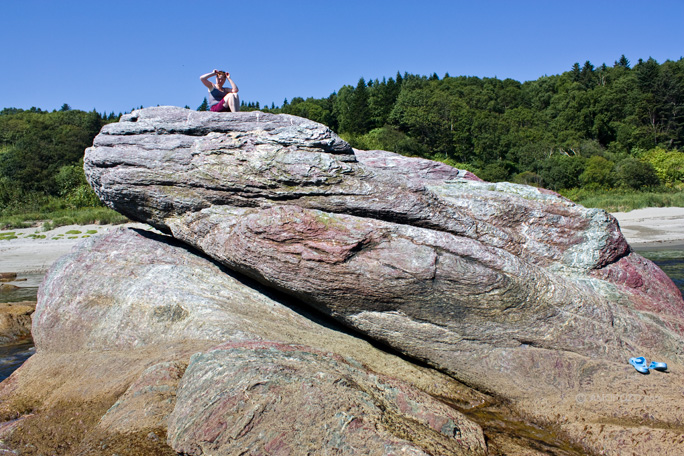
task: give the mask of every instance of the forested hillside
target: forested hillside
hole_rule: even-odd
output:
[[[632,67],[623,55],[614,65],[595,67],[589,62],[574,65],[569,72],[522,83],[509,79],[468,77],[401,75],[388,79],[368,81],[361,79],[355,87],[346,85],[325,99],[295,98],[279,107],[263,110],[298,115],[326,124],[358,148],[386,150],[437,159],[474,171],[484,179],[493,181],[510,180],[559,190],[572,188],[603,189],[620,187],[642,189],[660,186],[682,186],[684,170],[684,59],[660,64],[652,59],[640,61]],[[248,103],[242,109],[257,109],[256,105]]]
[[[243,103],[243,109],[293,114],[324,123],[358,148],[386,150],[440,160],[471,171],[488,181],[511,181],[555,189],[574,199],[583,199],[590,192],[628,192],[631,207],[650,205],[681,205],[684,183],[684,59],[659,63],[651,58],[633,65],[623,56],[611,66],[573,65],[568,72],[522,83],[511,79],[402,74],[382,80],[360,81],[354,86],[346,85],[323,99],[296,97],[280,106],[259,107],[257,103]],[[0,217],[37,210],[75,209],[99,205],[82,172],[82,154],[105,123],[118,120],[118,116],[72,110],[66,103],[60,111],[45,112],[36,107],[26,111],[7,107],[0,112]],[[636,205],[631,202],[635,192],[666,195],[666,199],[644,200]],[[601,202],[589,202],[600,207],[609,207]]]
[[[59,112],[48,112],[35,108],[26,111],[10,108],[0,110],[0,215],[12,214],[18,211],[30,211],[48,208],[55,209],[72,209],[100,205],[99,201],[85,179],[82,167],[82,161],[85,149],[92,145],[94,138],[106,122],[117,120],[112,116],[106,119],[95,111],[87,112],[72,110],[65,104]]]

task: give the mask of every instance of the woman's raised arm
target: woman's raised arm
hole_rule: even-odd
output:
[[[212,72],[205,74],[201,76],[200,77],[201,82],[209,89],[213,89],[213,85],[208,79],[211,77],[216,75],[217,74],[217,70],[213,70]]]

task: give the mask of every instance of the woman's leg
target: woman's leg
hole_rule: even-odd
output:
[[[225,106],[229,108],[231,112],[238,112],[240,109],[240,105],[239,98],[237,93],[229,93],[224,97],[223,101]]]

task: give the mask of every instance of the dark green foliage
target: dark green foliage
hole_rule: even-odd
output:
[[[660,181],[653,166],[649,162],[644,162],[633,157],[628,157],[616,165],[615,172],[616,176],[615,179],[618,185],[634,189],[654,187],[660,185]]]
[[[279,112],[307,118],[327,125],[334,125],[334,120],[332,112],[333,108],[333,104],[331,98],[325,99],[319,99],[309,98],[305,100],[300,97],[294,97],[289,104],[285,104]]]
[[[539,163],[538,174],[542,181],[542,185],[553,190],[569,189],[579,186],[580,182],[580,177],[585,169],[585,160],[581,158],[562,154],[553,154]]]
[[[208,111],[209,108],[207,99],[208,98],[204,97],[203,101],[197,109],[197,111]]]
[[[440,80],[435,72],[430,77],[398,72],[395,78],[366,81],[360,79],[356,87],[345,85],[327,99],[292,100],[296,109],[286,103],[270,112],[285,112],[303,116],[326,124],[349,140],[355,147],[381,149],[469,165],[494,180],[514,178],[557,190],[586,185],[596,189],[617,186],[645,188],[655,185],[650,177],[637,175],[635,161],[621,163],[627,157],[639,158],[634,151],[658,148],[675,152],[684,146],[684,59],[660,64],[653,59],[641,60],[633,67],[623,54],[612,66],[575,63],[568,72],[522,83],[509,79],[445,76]],[[656,168],[659,182],[674,187],[684,185],[681,179],[663,181],[664,173]]]
[[[343,86],[338,93],[333,107],[333,111],[336,116],[340,131],[354,135],[367,133],[372,128],[371,115],[369,104],[369,91],[363,78],[358,81],[356,88],[349,86]]]
[[[518,174],[513,177],[513,182],[515,183],[540,187],[543,185],[543,179],[537,174],[533,172],[529,171],[525,171]]]
[[[85,149],[92,145],[93,139],[106,121],[95,110],[88,112],[73,110],[64,104],[61,110],[50,113],[32,109],[28,111],[4,109],[0,115],[0,212],[52,197],[62,197],[67,206],[74,207],[90,206],[100,204],[85,179],[82,167],[82,159]]]
[[[585,188],[594,189],[608,188],[612,186],[614,179],[613,170],[615,166],[614,162],[610,161],[603,157],[597,155],[597,156],[592,157],[587,161],[585,169],[579,177],[580,182]]]
[[[492,182],[498,182],[507,180],[509,176],[509,171],[503,163],[497,162],[487,164],[482,170],[477,173],[479,177],[487,181]]]
[[[618,67],[627,68],[625,69],[630,69],[630,63],[628,59],[626,58],[624,54],[623,54],[618,61],[615,62],[615,66]]]

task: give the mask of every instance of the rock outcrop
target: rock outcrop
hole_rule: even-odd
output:
[[[180,383],[175,408],[169,419],[169,440],[174,449],[185,454],[289,454],[311,452],[322,454],[333,448],[341,454],[406,455],[485,455],[486,449],[481,429],[454,409],[401,382],[370,373],[361,366],[341,357],[302,346],[260,342],[256,343],[228,343],[193,357]]]
[[[33,329],[38,353],[0,389],[5,417],[25,416],[13,434],[20,442],[50,414],[27,415],[27,410],[53,410],[76,392],[56,366],[79,354],[78,378],[87,383],[109,373],[107,384],[92,386],[92,415],[80,445],[119,441],[111,436],[136,435],[146,445],[165,432],[169,443],[154,448],[196,454],[231,451],[239,443],[254,453],[274,454],[302,446],[302,433],[315,434],[316,447],[351,452],[365,441],[365,452],[406,450],[410,454],[454,454],[486,451],[480,428],[433,398],[472,404],[498,397],[541,426],[548,426],[586,452],[610,454],[683,452],[679,383],[683,379],[684,303],[678,289],[654,264],[631,251],[613,217],[603,211],[581,207],[552,192],[515,184],[483,182],[469,173],[441,164],[380,151],[355,151],[326,127],[297,117],[250,112],[221,114],[164,107],[139,110],[104,128],[84,157],[87,178],[104,203],[134,220],[148,223],[191,248],[142,233],[121,233],[93,242],[56,265],[41,288]],[[468,389],[436,372],[383,353],[354,336],[329,329],[328,316],[374,341],[429,365],[477,390]],[[672,373],[641,376],[626,362],[635,355],[669,363]],[[55,371],[49,389],[33,391],[36,378]],[[313,419],[293,415],[292,410],[311,406]],[[280,292],[292,302],[288,308],[272,300]],[[313,420],[326,423],[328,433],[311,430]],[[203,260],[191,247],[212,258],[216,264]],[[444,397],[456,387],[456,399]]]
[[[30,339],[31,335],[31,316],[35,309],[35,302],[25,301],[24,302],[8,303],[0,303],[0,345],[12,344]]]
[[[140,110],[103,129],[84,158],[86,173],[96,192],[108,205],[134,219],[146,222],[197,248],[228,267],[300,299],[351,326],[411,356],[433,364],[461,380],[488,391],[504,391],[511,398],[550,392],[580,380],[582,367],[598,360],[621,365],[634,353],[681,362],[684,313],[681,295],[671,281],[648,261],[631,252],[612,217],[603,211],[583,208],[555,194],[528,186],[484,183],[452,168],[418,159],[408,159],[386,152],[357,154],[326,127],[297,117],[250,113],[222,116],[172,108]],[[557,370],[565,361],[578,365],[570,372]]]
[[[53,265],[40,289],[33,330],[37,352],[0,387],[0,419],[12,419],[9,431],[0,425],[0,439],[30,454],[43,454],[61,448],[69,454],[102,454],[103,449],[120,454],[236,454],[235,448],[250,449],[251,454],[391,454],[395,450],[411,454],[485,454],[486,447],[481,427],[431,395],[471,408],[490,400],[440,373],[414,365],[341,331],[294,302],[280,301],[263,288],[238,277],[172,239],[149,232],[122,228],[88,240]],[[306,428],[318,422],[316,437]]]

